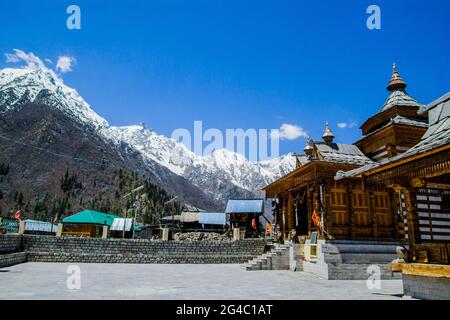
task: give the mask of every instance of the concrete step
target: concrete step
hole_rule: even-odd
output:
[[[389,263],[393,261],[393,260],[397,258],[397,254],[383,253],[364,253],[360,254],[352,253],[351,254],[347,253],[343,253],[342,255],[341,253],[343,263],[351,264],[368,263],[374,263],[372,264],[381,263]]]
[[[266,258],[266,262],[263,266],[262,264],[262,270],[272,270],[272,265],[273,265],[272,261],[272,257],[268,257]]]
[[[396,254],[396,251],[397,245],[379,245],[357,244],[353,245],[343,244],[340,244],[336,245],[337,248],[340,253],[389,253]]]
[[[354,245],[390,245],[399,246],[401,242],[391,241],[384,241],[364,240],[327,240],[326,243],[335,244]]]
[[[270,250],[263,254],[247,262],[247,264],[243,265],[244,269],[249,271],[262,270],[283,270],[287,269],[288,260],[285,260],[289,254],[289,250],[292,244],[274,244]]]
[[[401,273],[392,273],[390,270],[389,264],[373,264],[367,263],[353,264],[341,263],[343,264],[331,265],[328,266],[329,278],[331,280],[335,279],[356,280],[366,280],[372,275],[366,272],[369,267],[377,266],[381,272],[380,276],[382,280],[386,280],[401,279]]]

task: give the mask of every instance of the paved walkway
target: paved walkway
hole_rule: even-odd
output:
[[[303,272],[277,271],[245,271],[238,265],[174,265],[152,264],[79,264],[81,275],[81,288],[69,290],[66,283],[69,276],[66,269],[71,265],[64,263],[27,263],[0,269],[0,299],[209,299],[346,299],[402,299],[402,284],[401,280],[382,281],[381,290],[369,290],[366,285],[366,281],[325,280]]]

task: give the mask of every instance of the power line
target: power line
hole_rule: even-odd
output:
[[[125,170],[125,171],[146,176],[149,182],[155,186],[157,186],[166,192],[170,195],[170,194],[163,185],[159,185],[149,179],[148,175],[141,171],[136,170],[115,165],[108,161],[103,163],[72,156],[66,154],[60,153],[44,148],[31,144],[12,138],[0,135],[0,139],[2,139],[26,147],[30,148],[34,151],[38,151],[45,152],[54,156],[76,161],[83,162],[90,165],[95,165],[103,167],[103,168],[112,170],[117,169]],[[160,172],[159,174],[153,173],[156,179],[160,180],[161,184],[165,182],[160,177],[171,177],[172,175],[168,168],[167,171]],[[152,171],[152,168],[148,168],[149,171]]]
[[[76,161],[83,162],[92,165],[97,165],[103,167],[107,167],[111,169],[120,169],[128,171],[134,173],[139,174],[143,174],[143,172],[128,168],[112,164],[110,161],[106,160],[103,162],[99,162],[85,159],[78,157],[71,156],[66,154],[60,153],[44,148],[18,140],[13,138],[7,137],[3,135],[0,135],[0,139],[1,139],[30,148],[37,151],[45,152],[54,156]],[[169,176],[165,173],[162,173],[163,176]]]
[[[35,150],[42,151],[53,155],[56,156],[64,158],[96,165],[106,165],[102,163],[101,163],[72,156],[60,153],[37,146],[27,143],[11,138],[1,135],[0,134],[0,139],[6,140],[23,146],[31,148]]]

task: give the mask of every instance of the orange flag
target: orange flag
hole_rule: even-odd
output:
[[[272,231],[270,224],[271,223],[266,223],[266,227],[265,234],[270,234]]]
[[[314,209],[314,211],[312,216],[312,220],[316,226],[319,226],[320,222],[320,219],[318,215]]]

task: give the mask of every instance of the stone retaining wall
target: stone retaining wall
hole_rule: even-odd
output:
[[[16,252],[18,253],[2,254],[0,256],[0,268],[11,266],[16,264],[23,263],[27,261],[27,256],[26,252]]]
[[[14,234],[8,234],[6,235],[0,235],[0,255],[5,254],[14,253],[23,251],[23,239],[20,235]]]
[[[0,236],[0,251],[3,247],[3,253],[9,253],[22,250],[26,253],[26,260],[40,262],[73,262],[112,263],[209,263],[242,263],[264,252],[265,242],[257,239],[245,239],[237,241],[167,241],[143,239],[109,239],[65,237],[26,235]]]
[[[138,254],[132,255],[112,254],[83,254],[53,253],[27,253],[27,261],[40,262],[65,262],[88,263],[133,263],[140,264],[147,263],[176,264],[217,264],[244,263],[255,256],[237,255],[222,255],[218,254],[202,255],[186,255],[182,254],[178,255],[167,255],[163,254],[155,255],[144,255]]]

